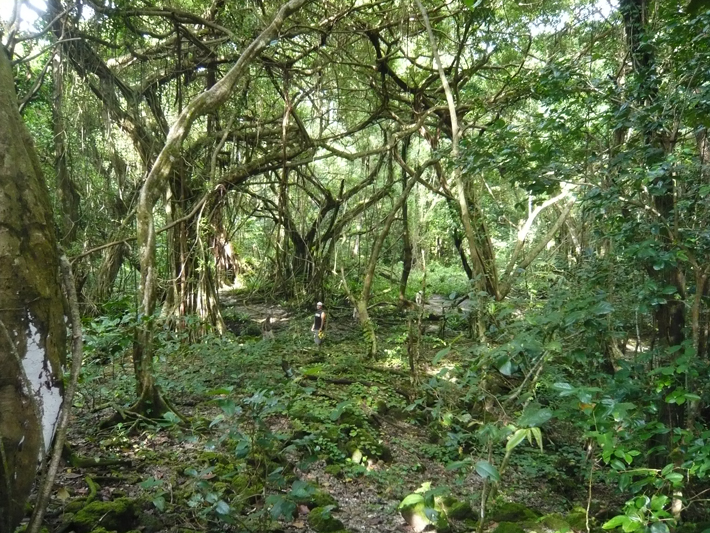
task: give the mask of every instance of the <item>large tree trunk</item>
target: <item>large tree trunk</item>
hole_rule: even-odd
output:
[[[58,273],[58,256],[49,196],[32,142],[19,114],[10,63],[0,47],[0,303],[0,457],[0,533],[11,533],[21,520],[39,462],[43,460],[52,440],[54,429],[62,404],[61,368],[65,353],[65,337],[64,312]]]

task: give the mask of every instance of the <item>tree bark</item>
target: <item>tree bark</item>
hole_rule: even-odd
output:
[[[70,244],[76,239],[79,226],[79,212],[80,196],[77,188],[70,175],[67,163],[67,141],[66,126],[64,118],[64,78],[62,64],[62,55],[61,49],[54,55],[52,72],[53,74],[54,92],[52,106],[54,140],[55,154],[55,166],[57,189],[57,196],[62,210],[61,214],[60,239],[64,245]]]
[[[60,290],[58,255],[49,195],[31,139],[19,115],[11,67],[4,50],[0,46],[0,303],[0,415],[0,533],[11,533],[21,520],[39,462],[44,460],[52,440],[55,424],[61,409],[63,395],[61,369],[65,354],[65,330],[63,301]]]
[[[404,303],[406,299],[406,291],[409,277],[413,262],[413,249],[410,232],[408,210],[408,202],[406,199],[402,206],[402,212],[403,230],[402,234],[403,240],[403,247],[402,258],[403,264],[400,282],[399,295],[400,304]],[[403,141],[401,156],[402,161],[406,163],[407,159],[408,150],[411,138],[407,136]],[[401,178],[403,188],[406,187],[407,179],[406,171],[403,167]]]

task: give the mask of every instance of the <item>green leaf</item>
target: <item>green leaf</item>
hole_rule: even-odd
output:
[[[416,493],[412,493],[405,497],[399,505],[397,509],[403,509],[414,506],[420,503],[424,502],[424,498],[422,494]]]
[[[525,438],[528,433],[526,429],[518,429],[509,439],[506,445],[506,451],[509,452],[521,443]]]
[[[437,352],[432,362],[432,364],[438,364],[441,360],[441,359],[445,357],[450,353],[451,349],[451,347],[447,347]]]
[[[525,408],[517,424],[521,427],[539,427],[552,418],[553,414],[551,410],[546,408],[541,408],[538,406],[531,404]]]
[[[672,483],[675,484],[679,483],[683,481],[684,477],[681,473],[675,472],[673,472],[665,476],[666,479]]]
[[[611,462],[612,469],[613,468],[618,471],[622,471],[625,470],[626,466],[625,467],[624,463],[617,459],[613,459]]]
[[[631,517],[628,522],[623,525],[622,528],[625,533],[630,533],[639,530],[642,526],[640,520],[636,517]]]
[[[629,518],[625,515],[617,515],[602,525],[602,529],[613,529],[624,525],[629,522]]]
[[[621,491],[625,491],[629,486],[631,482],[632,477],[628,474],[622,474],[619,479],[619,488]]]
[[[530,430],[536,441],[540,450],[542,451],[543,450],[543,446],[541,430],[536,427],[534,427],[530,429]]]
[[[500,481],[500,475],[497,469],[487,461],[483,460],[477,462],[475,466],[476,471],[482,478],[487,479],[489,478],[495,481]]]
[[[650,533],[669,533],[669,529],[667,525],[663,522],[655,522],[651,524],[650,529]]]
[[[500,373],[506,376],[511,376],[513,372],[513,365],[510,359],[506,359],[502,364],[498,366],[498,369]]]
[[[293,482],[291,492],[291,496],[296,499],[304,499],[310,497],[314,493],[316,489],[309,483],[302,480],[297,480]]]
[[[162,512],[165,510],[165,506],[166,502],[164,497],[162,496],[158,496],[152,500],[153,505],[160,511]]]
[[[218,514],[225,515],[229,514],[230,510],[230,506],[225,502],[222,500],[220,500],[216,503],[215,510]]]
[[[269,495],[266,500],[267,505],[271,505],[270,514],[273,519],[277,520],[282,517],[290,521],[291,520],[296,509],[296,504],[280,495]]]
[[[471,461],[467,459],[466,460],[456,461],[447,464],[446,469],[446,470],[451,471],[459,470],[468,466],[470,466]]]
[[[158,480],[154,477],[150,477],[139,484],[140,487],[147,490],[155,487],[160,486],[164,483],[163,482],[162,480]]]
[[[558,382],[553,384],[553,388],[560,392],[560,396],[568,396],[574,394],[575,390],[576,390],[573,386],[568,383],[562,382]]]
[[[664,495],[654,495],[651,500],[650,508],[654,511],[659,511],[664,507],[668,500],[668,496]]]

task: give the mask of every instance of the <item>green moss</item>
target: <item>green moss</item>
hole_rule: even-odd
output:
[[[338,503],[336,499],[331,495],[327,492],[319,488],[314,494],[311,499],[315,507],[319,507],[334,506],[334,509],[338,509]]]
[[[67,513],[76,513],[86,506],[86,498],[79,498],[68,502],[63,510]]]
[[[316,507],[308,515],[307,521],[312,528],[319,533],[332,533],[344,530],[344,526],[342,522],[331,515],[329,510],[325,507]]]
[[[540,514],[524,505],[512,502],[504,502],[497,505],[490,511],[489,520],[496,522],[517,522],[536,521],[540,516]]]
[[[543,529],[563,533],[567,533],[572,529],[569,523],[565,520],[561,514],[557,513],[546,515],[541,518],[538,523]]]
[[[105,528],[110,531],[116,531],[119,533],[124,533],[133,528],[135,520],[137,516],[137,509],[134,501],[126,498],[120,498],[114,501],[104,502],[94,501],[76,513],[70,525],[79,533],[87,533],[92,531],[96,531],[97,526]]]
[[[457,520],[474,519],[476,515],[475,511],[471,508],[470,504],[466,502],[455,501],[444,507],[447,516],[452,519]]]
[[[518,523],[508,522],[503,521],[498,524],[498,526],[494,529],[492,533],[525,533],[525,531]]]
[[[586,531],[586,510],[580,507],[575,507],[571,512],[567,514],[565,518],[566,522],[570,525],[573,530],[578,531]]]
[[[296,498],[297,503],[305,505],[310,509],[321,508],[329,506],[334,510],[338,509],[338,501],[326,491],[317,488],[314,493],[307,497],[301,498]]]
[[[333,464],[334,465],[329,465],[325,467],[324,471],[329,474],[337,478],[339,478],[343,476],[343,468],[341,465]]]

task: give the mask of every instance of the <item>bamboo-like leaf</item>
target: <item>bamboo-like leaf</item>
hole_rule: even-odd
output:
[[[523,441],[526,437],[527,430],[523,429],[518,429],[510,438],[506,446],[506,451],[509,451],[513,449]]]
[[[541,451],[543,450],[543,445],[541,432],[540,428],[534,427],[529,429],[531,430],[530,431],[534,437]]]

